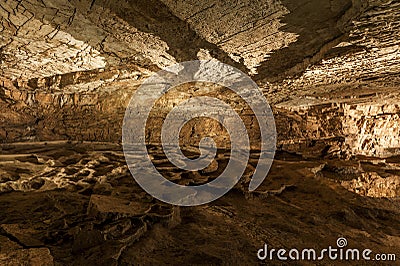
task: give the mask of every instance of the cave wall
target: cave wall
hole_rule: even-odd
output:
[[[315,148],[320,153],[334,154],[346,157],[350,154],[385,156],[399,154],[399,148],[397,127],[399,112],[396,102],[399,97],[395,92],[399,85],[400,57],[399,46],[400,4],[395,1],[349,0],[333,1],[238,1],[233,4],[229,1],[109,1],[105,0],[87,1],[9,1],[0,3],[1,28],[0,45],[0,142],[71,140],[120,142],[123,115],[130,98],[144,79],[159,69],[179,61],[214,58],[237,67],[253,76],[274,110],[278,133],[278,146],[285,150],[312,154]],[[255,148],[259,140],[258,127],[250,111],[230,94],[216,90],[208,93],[224,96],[242,115]],[[203,135],[211,133],[222,146],[229,144],[225,135],[214,124],[215,133],[195,125],[188,127],[183,142],[197,141]],[[150,121],[148,140],[153,143],[159,141],[161,115],[172,109],[167,98],[162,106],[157,107]]]

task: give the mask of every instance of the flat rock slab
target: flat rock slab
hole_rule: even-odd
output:
[[[10,239],[2,235],[0,235],[0,253],[3,253],[16,250],[18,249],[22,249],[22,246],[21,246],[15,242],[10,240]]]
[[[15,238],[22,245],[26,247],[34,247],[43,246],[44,244],[39,239],[35,238],[35,234],[39,233],[35,229],[31,228],[26,228],[22,225],[18,224],[4,224],[0,226],[7,234]]]
[[[4,253],[0,253],[0,265],[7,266],[20,266],[24,265],[37,266],[50,266],[54,265],[53,258],[50,253],[49,249],[45,248],[36,248],[34,249],[21,249]]]
[[[92,195],[89,202],[88,211],[89,215],[101,220],[109,218],[116,218],[129,217],[142,216],[148,212],[151,208],[150,204],[138,202],[133,202],[126,200],[110,196],[98,195]]]

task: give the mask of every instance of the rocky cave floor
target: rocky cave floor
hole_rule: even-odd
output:
[[[337,237],[346,237],[350,247],[362,249],[369,248],[375,253],[400,254],[400,200],[392,177],[400,176],[400,157],[393,157],[383,160],[370,157],[355,157],[344,162],[329,156],[322,158],[305,158],[301,155],[278,151],[270,173],[262,185],[253,193],[248,192],[248,180],[257,162],[257,152],[253,151],[243,178],[235,188],[215,202],[197,207],[174,207],[155,200],[147,194],[136,184],[127,167],[121,147],[115,144],[71,142],[5,144],[1,145],[0,216],[0,265],[102,265],[173,264],[177,265],[202,264],[246,265],[259,263],[256,253],[265,243],[276,248],[312,248],[321,249],[336,245]],[[182,184],[190,180],[200,183],[205,182],[221,171],[229,159],[228,151],[219,151],[216,161],[202,172],[186,173],[176,169],[166,163],[163,153],[155,147],[149,147],[149,152],[153,157],[155,165],[168,178]],[[330,262],[320,261],[324,265]]]

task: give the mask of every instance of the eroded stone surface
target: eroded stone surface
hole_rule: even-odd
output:
[[[399,140],[399,96],[397,88],[378,88],[374,89],[361,87],[354,93],[353,88],[342,90],[328,96],[324,94],[314,94],[311,96],[298,98],[278,105],[276,107],[285,110],[279,114],[277,124],[282,128],[277,132],[281,132],[280,137],[284,145],[288,145],[307,142],[322,140],[326,139],[328,142],[335,138],[340,138],[339,145],[335,148],[344,155],[364,155],[382,157],[394,156],[398,154],[400,145]],[[284,128],[290,128],[286,135]],[[301,149],[293,147],[294,150]]]
[[[93,173],[94,178],[83,190],[77,179],[87,182],[85,176],[75,176],[76,182],[67,188],[61,187],[48,190],[39,189],[27,192],[15,190],[0,195],[2,210],[0,217],[0,258],[3,264],[15,265],[19,263],[36,261],[66,265],[75,264],[97,264],[118,265],[139,262],[143,264],[172,263],[192,264],[203,261],[236,264],[243,261],[249,264],[257,263],[256,251],[267,241],[271,246],[310,247],[324,248],[335,243],[338,234],[345,235],[352,248],[368,248],[381,252],[398,254],[400,248],[395,240],[399,236],[398,217],[398,194],[388,194],[393,188],[382,190],[378,183],[363,184],[364,188],[354,187],[359,177],[380,175],[379,180],[388,177],[399,180],[398,157],[381,160],[365,158],[344,162],[334,158],[310,159],[284,152],[278,152],[270,174],[255,193],[248,193],[249,179],[257,161],[257,153],[253,153],[244,177],[236,187],[224,197],[208,205],[182,208],[166,205],[152,198],[137,185],[125,166],[121,169],[120,160],[124,159],[119,147],[107,144],[49,143],[26,146],[2,146],[4,155],[14,158],[15,165],[22,168],[19,162],[26,161],[40,165],[43,160],[35,160],[25,154],[35,154],[35,158],[46,158],[52,161],[56,171],[67,173],[65,180],[87,167],[85,163],[98,164]],[[166,169],[166,159],[159,148],[154,147],[149,149],[156,166],[168,178],[169,173],[175,173],[179,180],[193,180],[193,176],[171,166]],[[227,151],[217,156],[218,167],[224,167],[230,155]],[[205,175],[210,178],[218,175],[219,170]],[[186,256],[180,256],[184,250]]]
[[[247,72],[260,72],[255,76],[265,95],[273,105],[298,97],[305,97],[315,92],[328,95],[350,86],[352,92],[358,91],[359,87],[366,86],[372,89],[396,86],[398,73],[398,24],[399,4],[393,1],[316,1],[294,4],[287,1],[240,1],[233,5],[227,2],[197,1],[193,3],[185,1],[158,1],[117,4],[107,1],[62,1],[26,2],[7,1],[2,5],[2,89],[0,107],[2,111],[0,137],[3,142],[34,140],[56,140],[63,139],[109,141],[119,141],[123,113],[131,95],[140,84],[155,68],[172,64],[177,61],[194,60],[206,55],[234,65]],[[363,148],[365,140],[355,140],[353,152],[381,154],[370,144]],[[396,144],[391,141],[378,140],[377,145],[386,145],[382,149],[389,149]],[[218,23],[212,23],[217,13]]]
[[[399,28],[400,4],[396,1],[373,0],[307,1],[268,0],[260,1],[182,1],[156,0],[144,1],[9,0],[0,2],[0,143],[0,206],[0,265],[109,265],[178,263],[183,265],[207,262],[213,264],[257,264],[256,252],[265,242],[274,247],[323,248],[334,245],[338,236],[346,236],[352,246],[399,255],[399,108]],[[196,84],[182,87],[159,100],[150,117],[147,130],[151,160],[167,179],[182,185],[203,184],[218,176],[226,166],[229,159],[229,138],[220,124],[209,120],[193,120],[182,129],[181,140],[189,157],[196,157],[198,143],[203,136],[212,136],[220,148],[217,157],[209,167],[201,171],[190,172],[175,168],[165,157],[159,145],[161,124],[166,114],[182,101],[197,95],[220,97],[239,113],[251,137],[252,153],[244,175],[238,185],[222,199],[204,206],[193,208],[171,207],[155,200],[138,186],[128,171],[120,145],[122,120],[129,99],[144,80],[161,68],[182,61],[213,58],[229,64],[251,75],[258,84],[274,110],[278,136],[278,149],[274,164],[268,177],[255,193],[248,193],[248,186],[259,157],[259,128],[250,109],[236,96],[217,86]]]
[[[10,266],[14,265],[23,266],[21,265],[44,266],[53,266],[54,264],[53,258],[50,254],[49,249],[45,248],[39,248],[37,249],[30,249],[26,250],[22,249],[5,253],[0,253],[0,262],[4,265]]]

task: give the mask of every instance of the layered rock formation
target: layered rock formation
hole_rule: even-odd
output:
[[[361,155],[381,157],[388,157],[398,154],[399,118],[398,101],[399,97],[397,88],[377,88],[373,89],[358,87],[355,93],[353,87],[343,90],[327,97],[323,94],[317,94],[303,98],[299,98],[276,105],[278,109],[283,109],[281,115],[287,120],[277,123],[286,128],[290,128],[289,135],[281,135],[282,141],[284,145],[297,144],[314,141],[336,139],[340,140],[341,146],[336,146],[336,151],[340,151],[344,155]]]
[[[292,109],[310,95],[317,93],[319,98],[331,98],[332,103],[338,101],[329,94],[348,88],[347,94],[361,94],[364,87],[372,91],[376,89],[384,94],[397,86],[398,60],[398,27],[399,5],[395,2],[326,2],[316,2],[291,4],[283,2],[239,2],[235,5],[219,2],[153,2],[147,5],[139,1],[120,4],[99,1],[91,3],[58,1],[21,3],[14,1],[8,1],[2,5],[2,79],[1,108],[4,114],[0,135],[3,142],[30,140],[62,140],[119,141],[123,114],[130,97],[143,80],[153,71],[177,61],[209,58],[213,57],[253,74],[271,104],[281,103]],[[382,156],[389,150],[395,151],[398,146],[396,140],[375,140],[359,139],[349,144],[351,153]],[[354,128],[337,134],[329,131],[328,136],[344,137],[356,134],[358,129]],[[360,111],[358,120],[371,116],[382,115]],[[396,109],[391,117],[386,116],[389,126],[396,123]],[[211,23],[214,14],[220,14],[219,23]],[[306,14],[304,18],[296,19],[297,14]],[[305,129],[308,133],[311,137],[313,129]],[[362,108],[370,109],[367,101]],[[382,105],[391,105],[381,99]],[[323,126],[316,131],[324,131]]]
[[[335,243],[337,237],[344,235],[355,246],[399,255],[400,129],[399,91],[400,79],[400,2],[388,0],[314,0],[308,1],[270,0],[208,1],[132,0],[115,1],[103,0],[7,0],[0,3],[0,203],[3,207],[0,217],[0,261],[2,265],[86,265],[90,263],[98,265],[153,264],[168,263],[192,264],[206,261],[212,264],[257,263],[256,252],[265,242],[275,247],[326,247]],[[193,120],[183,127],[180,136],[182,148],[189,157],[198,157],[197,146],[203,136],[213,137],[219,147],[217,158],[204,170],[191,172],[181,170],[169,163],[160,146],[161,125],[167,114],[184,100],[197,96],[211,96],[230,104],[243,120],[250,137],[252,152],[244,176],[235,189],[214,203],[194,208],[178,208],[161,203],[145,193],[134,181],[127,168],[121,148],[121,131],[124,114],[131,97],[145,80],[162,68],[178,62],[211,58],[233,66],[249,75],[256,82],[273,109],[277,131],[277,154],[270,174],[257,191],[249,193],[247,188],[259,158],[260,132],[253,112],[245,102],[226,88],[206,83],[185,84],[162,97],[153,108],[146,129],[148,149],[155,165],[166,178],[183,185],[203,184],[217,177],[225,168],[229,159],[230,139],[225,129],[216,121],[204,119]]]

